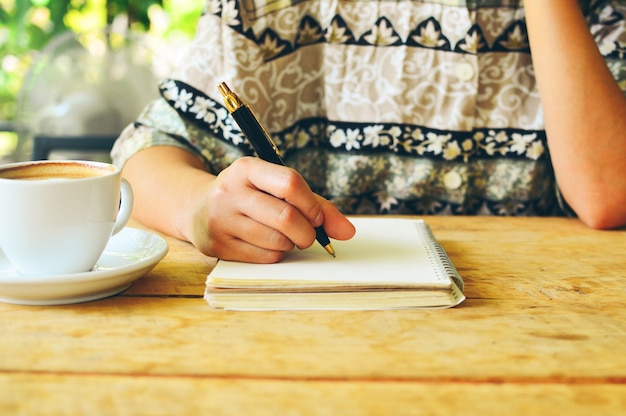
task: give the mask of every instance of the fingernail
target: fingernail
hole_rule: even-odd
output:
[[[324,221],[324,216],[322,211],[320,211],[316,217],[313,223],[314,226],[316,227],[322,225]]]

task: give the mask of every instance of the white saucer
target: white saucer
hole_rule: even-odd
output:
[[[167,242],[163,238],[148,232],[131,228],[125,228],[110,240],[105,250],[92,271],[74,274],[37,277],[28,277],[19,275],[0,250],[0,302],[27,305],[57,305],[92,301],[117,294],[127,289],[136,280],[153,268],[166,254],[168,250]]]

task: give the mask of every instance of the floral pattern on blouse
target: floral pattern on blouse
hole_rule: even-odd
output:
[[[565,213],[551,165],[540,102],[534,78],[521,1],[357,1],[214,0],[207,3],[192,50],[180,69],[160,85],[162,98],[149,106],[135,124],[125,129],[112,154],[119,165],[140,148],[163,144],[186,148],[201,155],[210,171],[217,174],[240,156],[254,153],[225,107],[216,87],[223,80],[253,108],[281,150],[285,163],[299,170],[313,190],[332,200],[345,214],[433,214],[552,215]],[[624,15],[626,7],[623,1],[581,1],[591,30],[610,69],[622,89],[626,90]]]

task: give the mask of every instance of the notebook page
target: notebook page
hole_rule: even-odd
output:
[[[291,281],[330,283],[350,285],[377,284],[386,285],[426,285],[430,287],[450,287],[450,281],[447,277],[437,274],[425,248],[425,243],[420,237],[428,234],[418,232],[417,227],[420,226],[421,220],[378,217],[366,218],[350,218],[357,231],[355,237],[347,241],[332,241],[337,257],[333,258],[317,243],[305,250],[294,249],[281,263],[265,265],[234,262],[220,260],[209,276],[209,280],[219,280],[220,286],[224,280],[244,280],[251,284],[255,281],[284,281],[288,286]]]

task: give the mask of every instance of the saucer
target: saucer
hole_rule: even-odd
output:
[[[159,236],[139,229],[125,228],[111,238],[98,262],[90,272],[62,275],[30,277],[19,275],[0,250],[0,302],[27,305],[55,305],[85,302],[108,297],[122,292],[131,286],[133,282],[148,272],[165,256],[168,250],[167,242]]]

